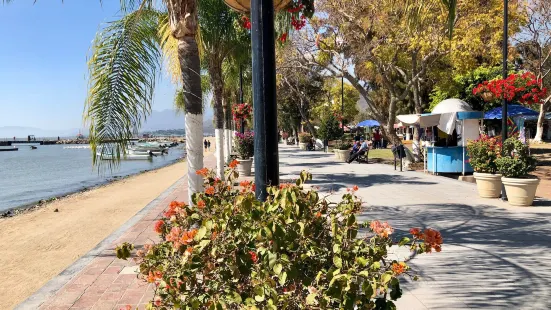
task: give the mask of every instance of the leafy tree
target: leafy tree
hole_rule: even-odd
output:
[[[481,66],[468,73],[455,75],[451,81],[443,85],[439,85],[434,88],[430,96],[431,101],[430,106],[431,111],[437,104],[446,99],[453,98],[458,98],[468,103],[475,111],[488,111],[501,105],[501,101],[486,102],[479,96],[473,95],[473,89],[481,83],[488,80],[491,80],[502,77],[502,66],[489,67]]]
[[[203,189],[201,180],[194,172],[203,166],[202,140],[203,136],[202,96],[199,53],[196,38],[198,28],[197,19],[197,4],[195,0],[169,0],[163,1],[164,6],[156,6],[151,0],[133,1],[121,1],[123,17],[108,24],[97,34],[92,46],[92,54],[89,61],[89,91],[85,109],[85,118],[90,124],[90,139],[95,164],[98,159],[97,152],[103,153],[110,152],[115,154],[118,161],[127,148],[127,141],[137,132],[142,120],[150,114],[155,83],[160,71],[162,56],[178,60],[173,62],[173,66],[180,69],[177,80],[182,86],[182,96],[176,101],[185,106],[186,132],[186,141],[190,195]]]
[[[321,119],[324,114],[329,113],[335,113],[343,117],[345,125],[352,121],[359,112],[357,107],[357,103],[360,97],[358,91],[348,83],[344,83],[344,115],[342,112],[342,108],[341,79],[335,78],[329,78],[325,80],[324,92],[325,90],[325,100],[321,100],[318,105],[312,108],[312,114],[315,119]]]
[[[542,82],[541,87],[545,87],[551,89],[551,59],[551,2],[547,0],[532,0],[525,3],[525,12],[526,24],[522,27],[521,32],[514,37],[515,45],[519,55],[519,65],[522,69],[533,72]],[[546,98],[544,98],[539,106],[532,108],[538,108],[540,112],[538,119],[536,135],[533,141],[541,143],[543,135],[543,127],[545,119],[545,115],[551,108],[551,94]]]
[[[341,138],[343,134],[343,130],[340,127],[340,120],[332,113],[328,113],[321,122],[320,126],[317,132],[319,137],[324,140],[335,140]]]

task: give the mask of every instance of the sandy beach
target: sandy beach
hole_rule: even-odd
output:
[[[0,258],[0,309],[10,309],[24,300],[111,234],[134,215],[187,173],[187,165],[184,161],[160,169],[133,176],[86,192],[75,194],[49,204],[37,210],[10,218],[0,219],[0,243],[2,248]]]

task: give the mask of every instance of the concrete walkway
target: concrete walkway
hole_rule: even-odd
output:
[[[498,199],[482,199],[477,196],[476,185],[416,172],[398,172],[391,166],[378,164],[336,163],[333,154],[299,151],[296,147],[280,145],[280,172],[282,181],[295,179],[303,168],[309,170],[313,175],[312,185],[327,193],[336,192],[331,198],[338,196],[354,185],[360,186],[359,194],[369,207],[362,213],[361,220],[377,219],[388,222],[395,227],[397,236],[407,234],[410,227],[430,227],[440,230],[444,239],[443,252],[416,256],[410,263],[421,279],[417,282],[403,281],[404,295],[397,303],[399,309],[551,309],[551,216],[551,201],[537,201],[535,207],[522,208],[512,207]]]
[[[32,310],[92,309],[96,310],[125,309],[126,305],[131,305],[133,309],[145,309],[146,304],[153,299],[154,286],[137,277],[137,266],[133,260],[124,261],[117,259],[114,250],[116,246],[124,242],[132,243],[139,249],[145,244],[158,242],[158,237],[154,230],[154,225],[157,220],[172,201],[187,201],[188,185],[187,174],[132,218],[117,231],[47,284],[37,292],[19,305],[16,309]],[[205,158],[205,167],[211,167],[215,165],[214,155]]]
[[[409,263],[421,278],[419,282],[403,281],[404,295],[397,303],[399,309],[551,309],[551,201],[538,201],[536,207],[524,208],[511,207],[499,200],[478,199],[475,185],[416,172],[395,172],[391,166],[375,164],[354,164],[336,163],[332,154],[300,151],[296,147],[280,145],[280,168],[282,181],[296,179],[301,170],[308,169],[315,179],[310,183],[334,199],[354,185],[360,186],[359,194],[368,205],[360,220],[376,219],[387,221],[395,227],[397,237],[407,233],[410,227],[430,227],[440,230],[444,238],[443,252],[418,256]],[[154,221],[172,200],[185,200],[187,191],[185,177],[121,229],[114,240],[108,240],[87,255],[84,260],[76,263],[21,305],[18,309],[120,309],[128,304],[142,308],[152,298],[153,288],[136,277],[134,261],[126,262],[116,259],[113,250],[115,245],[125,241],[141,245],[157,240],[153,228]],[[207,166],[212,166],[214,161],[212,157],[205,161]]]

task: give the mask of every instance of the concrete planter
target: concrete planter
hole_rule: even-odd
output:
[[[535,178],[519,179],[521,178],[508,178],[502,177],[502,182],[505,187],[509,204],[515,206],[531,206],[535,197],[535,194],[540,181],[539,179]]]
[[[334,150],[335,156],[335,158],[339,161],[343,162],[347,162],[349,160],[350,156],[350,151],[348,150],[340,150],[336,149]]]
[[[251,174],[253,160],[251,159],[238,159],[239,164],[238,164],[237,168],[240,175],[241,176],[250,176]]]
[[[299,145],[299,149],[302,150],[306,151],[307,149],[307,145],[309,144],[300,142]]]
[[[478,192],[480,197],[485,198],[497,198],[501,196],[501,191],[502,183],[501,178],[503,177],[499,174],[479,173],[475,172],[474,177],[476,181]]]

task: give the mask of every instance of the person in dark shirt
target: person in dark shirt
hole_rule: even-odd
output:
[[[205,138],[204,143],[204,148],[206,152],[208,148],[208,142]]]

